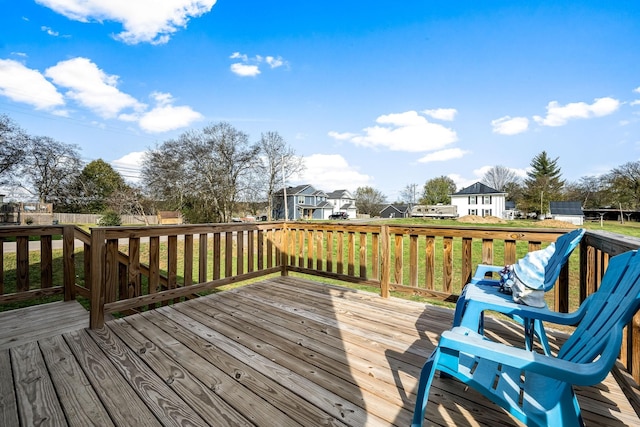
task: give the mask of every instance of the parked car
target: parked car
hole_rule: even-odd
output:
[[[349,218],[347,213],[345,212],[338,212],[331,214],[329,217],[329,219],[340,220],[348,219]]]

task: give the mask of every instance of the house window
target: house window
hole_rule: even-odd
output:
[[[469,209],[468,211],[468,215],[477,215],[477,209]]]
[[[490,204],[491,204],[491,196],[483,196],[483,204],[487,205]]]
[[[483,209],[482,211],[482,215],[483,217],[488,216],[492,216],[492,210],[490,209]]]
[[[469,205],[473,205],[477,204],[477,196],[469,196],[468,201]]]
[[[298,204],[304,204],[305,202],[305,197],[303,196],[298,196]]]

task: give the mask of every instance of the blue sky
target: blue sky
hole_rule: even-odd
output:
[[[278,131],[306,162],[306,172],[289,185],[307,183],[326,191],[371,186],[382,191],[391,203],[408,184],[422,185],[431,178],[450,175],[460,189],[479,180],[488,168],[502,164],[524,175],[534,156],[544,150],[557,161],[567,181],[600,174],[640,157],[640,1],[418,1],[353,1],[109,0],[0,0],[0,109],[32,135],[45,135],[80,147],[83,160],[104,159],[127,177],[134,177],[143,152],[183,132],[225,120],[257,141],[261,132]]]

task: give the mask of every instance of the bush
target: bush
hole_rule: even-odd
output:
[[[113,211],[108,211],[103,214],[103,215],[98,222],[99,227],[100,226],[118,226],[122,225],[122,221],[120,215],[117,213]]]

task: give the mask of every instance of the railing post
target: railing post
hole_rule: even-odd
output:
[[[288,276],[288,263],[289,257],[288,250],[289,230],[285,221],[282,225],[281,233],[280,248],[281,276]]]
[[[75,282],[75,261],[74,234],[75,225],[65,225],[63,228],[63,271],[64,293],[64,300],[69,301],[75,299],[76,295]]]
[[[104,303],[105,299],[104,294],[104,265],[106,253],[105,230],[98,228],[93,228],[91,231],[91,248],[90,253],[92,270],[90,288],[90,329],[96,329],[101,328],[104,324]]]
[[[391,263],[390,256],[390,233],[388,225],[382,225],[380,230],[381,274],[380,282],[381,294],[382,298],[388,298],[390,295],[389,283],[390,285],[390,267]]]

